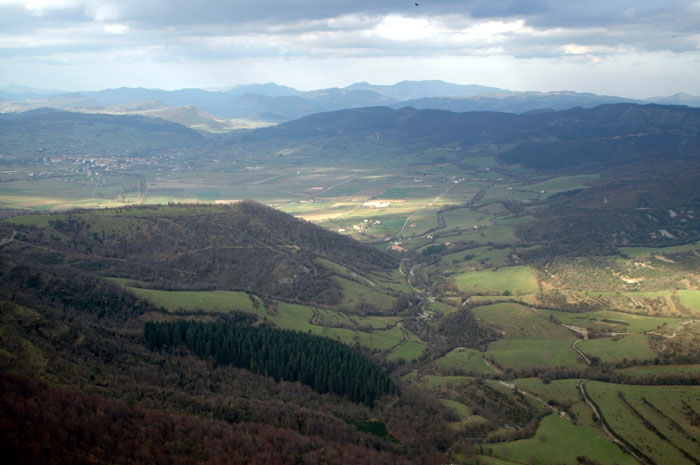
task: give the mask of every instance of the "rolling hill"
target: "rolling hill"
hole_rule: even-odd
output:
[[[517,115],[512,113],[478,112],[454,113],[440,110],[392,109],[379,107],[350,110],[314,115],[242,135],[237,141],[265,143],[305,141],[318,146],[354,141],[390,143],[398,150],[403,150],[409,144],[416,148],[447,146],[464,149],[470,146],[484,147],[495,146],[499,160],[508,163],[518,163],[531,168],[554,169],[592,164],[618,164],[652,157],[677,158],[694,157],[698,146],[700,125],[700,110],[686,107],[653,105],[611,104],[588,109],[577,108],[555,112],[540,112]]]
[[[67,155],[120,155],[129,154],[133,156],[202,144],[203,140],[202,134],[178,124],[163,120],[138,116],[121,116],[98,114],[88,114],[46,109],[39,109],[17,114],[9,113],[0,115],[0,150],[4,153],[12,153],[15,157],[28,156]]]

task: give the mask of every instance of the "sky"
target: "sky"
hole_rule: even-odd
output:
[[[404,80],[438,79],[461,84],[477,84],[523,91],[569,90],[635,98],[665,96],[680,92],[700,95],[700,0],[322,0],[0,0],[0,86],[16,85],[73,91],[123,87],[143,87],[167,89],[227,87],[242,84],[274,82],[304,90],[346,86],[357,81],[389,85]]]

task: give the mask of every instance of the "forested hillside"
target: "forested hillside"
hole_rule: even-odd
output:
[[[313,366],[313,377],[325,372],[329,384],[313,386],[324,395],[295,382],[275,381],[287,377],[260,368],[271,352],[259,352],[247,370],[234,368],[212,338],[203,348],[212,347],[212,356],[181,346],[160,352],[148,350],[148,338],[142,336],[147,321],[171,321],[179,317],[138,298],[123,288],[90,273],[62,266],[34,263],[29,256],[4,257],[0,269],[0,356],[3,456],[18,462],[65,463],[101,462],[126,463],[153,461],[172,463],[288,463],[292,461],[308,464],[381,463],[442,463],[451,436],[444,421],[451,413],[432,398],[409,388],[397,396],[384,371],[355,349],[332,340],[263,327],[237,326],[256,324],[257,317],[231,311],[221,315],[201,313],[193,318],[220,322],[207,325],[181,322],[169,327],[239,328],[240,333],[229,332],[226,341],[255,342],[287,341],[279,356],[304,354],[297,367],[303,383]],[[317,347],[316,356],[307,350],[306,343]],[[325,359],[326,371],[316,370]],[[182,342],[189,341],[187,330]]]
[[[176,290],[238,290],[294,301],[330,304],[339,302],[343,291],[333,278],[334,272],[315,259],[322,258],[347,265],[361,272],[388,270],[396,266],[395,258],[312,224],[253,202],[243,202],[233,205],[192,207],[178,206],[120,209],[109,211],[78,212],[37,218],[41,224],[33,225],[32,219],[11,221],[15,239],[4,250],[48,263],[93,272],[106,277],[120,277],[144,282],[153,288]]]
[[[0,152],[24,159],[37,157],[52,156],[80,155],[91,157],[96,155],[126,157],[140,157],[147,154],[152,155],[170,151],[182,150],[187,147],[201,146],[206,143],[202,135],[181,125],[160,119],[137,116],[124,116],[87,114],[55,110],[44,108],[17,114],[13,113],[0,113]]]
[[[362,141],[365,150],[371,150],[372,142],[379,155],[389,145],[399,153],[446,146],[454,149],[454,161],[474,155],[474,149],[496,155],[502,162],[546,170],[595,165],[616,165],[653,159],[692,159],[700,146],[700,109],[677,106],[622,104],[603,105],[588,109],[576,108],[563,110],[526,113],[520,115],[494,112],[474,112],[454,113],[444,110],[404,108],[394,110],[384,107],[354,109],[314,115],[230,138],[236,143],[263,144],[312,142],[326,156],[343,153],[338,147],[345,141]]]

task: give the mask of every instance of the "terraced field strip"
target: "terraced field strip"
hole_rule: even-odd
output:
[[[586,390],[586,382],[582,381],[579,385],[579,389],[585,402],[600,422],[600,426],[604,433],[605,433],[609,440],[619,445],[624,450],[631,455],[641,463],[649,465],[654,465],[654,462],[635,447],[628,443],[620,436],[612,430],[602,414],[596,403],[591,399]]]
[[[588,381],[584,387],[586,393],[611,431],[623,442],[640,457],[646,459],[648,463],[683,465],[697,465],[700,461],[700,436],[697,421],[697,412],[700,408],[700,389],[696,386],[653,386],[625,385]]]
[[[621,391],[619,391],[618,396],[621,402],[642,424],[662,441],[667,443],[678,451],[687,459],[697,465],[700,464],[700,461],[693,456],[676,441],[674,441],[657,428],[654,423],[637,408],[629,402]],[[670,425],[673,427],[680,427],[677,431],[687,433],[678,423],[674,422]],[[657,408],[645,400],[647,405],[651,406],[654,413],[660,412]],[[662,417],[667,419],[666,415],[661,412]]]

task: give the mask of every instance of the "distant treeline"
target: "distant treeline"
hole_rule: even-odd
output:
[[[391,393],[394,389],[393,384],[386,374],[375,364],[358,352],[346,345],[331,339],[299,332],[263,327],[238,325],[227,322],[211,322],[180,321],[161,323],[147,322],[144,327],[144,339],[151,350],[169,349],[182,343],[199,357],[206,358],[212,357],[217,364],[228,364],[270,376],[277,380],[298,381],[321,393],[331,393],[370,405],[381,395]]]

